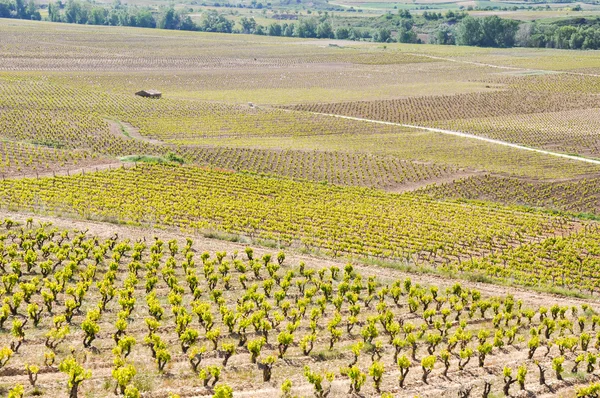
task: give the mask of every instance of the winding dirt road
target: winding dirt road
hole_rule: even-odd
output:
[[[467,133],[450,130],[413,125],[364,118],[334,114],[314,112],[310,112],[314,114],[351,120],[367,122],[416,129],[456,136],[464,138],[473,139],[526,151],[534,152],[564,158],[571,160],[600,165],[600,160],[571,155],[539,149],[495,139],[489,138]]]

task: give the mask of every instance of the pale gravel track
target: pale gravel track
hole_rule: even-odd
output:
[[[494,144],[521,150],[529,151],[576,161],[600,165],[600,160],[576,156],[539,149],[495,139],[489,138],[467,133],[456,131],[422,126],[377,120],[343,115],[315,112],[310,112],[314,114],[351,120],[367,122],[422,130],[465,138],[478,140]]]

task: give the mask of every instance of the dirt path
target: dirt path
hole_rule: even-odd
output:
[[[443,129],[391,122],[364,118],[333,114],[315,112],[311,112],[312,114],[334,117],[351,120],[367,122],[422,130],[432,132],[440,133],[459,137],[478,140],[498,145],[500,145],[516,149],[539,153],[552,156],[559,157],[571,160],[600,165],[600,160],[593,159],[560,153],[520,145],[504,141],[456,131]]]
[[[156,145],[171,145],[160,140],[149,138],[140,134],[139,129],[129,123],[117,120],[105,119],[109,126],[111,133],[117,136],[142,141]]]
[[[0,219],[8,218],[25,223],[28,217],[33,217],[34,223],[43,222],[51,222],[53,226],[60,228],[83,231],[88,229],[88,233],[104,238],[112,237],[116,233],[121,238],[152,240],[154,236],[160,236],[162,240],[176,239],[182,242],[188,237],[192,237],[194,241],[194,248],[199,252],[206,251],[210,252],[223,251],[230,253],[237,251],[242,254],[246,246],[252,246],[256,252],[255,256],[259,257],[266,253],[276,253],[278,249],[261,247],[256,244],[230,242],[172,230],[165,230],[147,227],[142,227],[119,225],[106,222],[83,220],[33,214],[22,212],[14,212],[4,209],[0,209]],[[425,273],[411,273],[375,265],[368,266],[353,262],[354,267],[366,276],[376,276],[380,282],[385,283],[409,277],[416,282],[428,285],[435,285],[443,289],[450,287],[457,282],[466,287],[478,289],[482,294],[492,296],[502,296],[511,294],[517,299],[522,299],[528,306],[546,306],[550,303],[558,303],[562,305],[578,305],[585,303],[597,304],[600,310],[600,301],[592,299],[581,299],[554,294],[534,291],[519,287],[507,286],[467,281]],[[286,248],[286,263],[296,264],[303,260],[308,266],[318,268],[329,267],[334,265],[342,269],[350,260],[343,258],[325,258],[317,256],[304,254],[290,248]]]
[[[87,166],[74,169],[63,169],[49,172],[37,173],[30,172],[13,176],[8,176],[4,178],[4,180],[30,178],[37,178],[61,176],[68,176],[95,172],[99,171],[116,169],[124,167],[125,168],[134,167],[135,163],[128,163],[114,160],[113,162]]]

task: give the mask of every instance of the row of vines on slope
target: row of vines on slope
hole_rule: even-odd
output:
[[[346,188],[190,167],[137,165],[133,168],[51,178],[8,180],[0,183],[0,201],[8,208],[118,222],[176,228],[234,239],[247,239],[283,246],[292,246],[336,256],[374,257],[386,261],[397,260],[442,272],[480,274],[518,284],[542,288],[557,287],[589,293],[596,293],[599,286],[595,271],[599,258],[597,227],[591,224],[581,224],[566,218],[514,208],[454,202],[440,202],[419,194],[391,194],[363,188]]]
[[[70,389],[72,397],[91,388],[85,379],[104,380],[103,388],[131,398],[139,395],[140,388],[189,392],[231,391],[231,386],[247,390],[280,386],[287,395],[296,388],[312,387],[316,397],[325,397],[329,392],[379,395],[424,393],[440,382],[459,381],[453,388],[466,397],[477,391],[483,398],[499,390],[507,394],[518,389],[538,393],[567,386],[563,379],[591,380],[596,377],[600,352],[599,314],[593,306],[587,304],[534,307],[510,295],[485,297],[478,291],[455,284],[446,289],[420,285],[409,278],[385,281],[362,275],[353,266],[312,268],[303,263],[289,265],[284,254],[256,256],[251,248],[232,253],[199,251],[189,237],[185,241],[153,239],[132,241],[114,236],[105,240],[81,231],[59,230],[48,225],[35,226],[31,218],[25,227],[5,218],[0,239],[3,256],[0,268],[2,282],[0,316],[0,367],[10,368],[11,382],[28,380],[35,388],[38,374],[67,373],[63,379],[44,379],[39,386],[45,390]],[[138,383],[142,373],[154,380],[151,387]]]
[[[214,230],[265,240],[273,240],[282,245],[304,245],[308,250],[323,249],[333,255],[348,254],[419,261],[446,262],[456,259],[477,257],[490,251],[503,250],[548,236],[567,233],[577,228],[576,224],[565,218],[529,213],[514,209],[438,202],[419,195],[408,194],[398,195],[365,188],[340,187],[281,179],[251,176],[194,167],[137,165],[137,167],[68,177],[10,180],[0,183],[0,203],[7,207],[142,224],[169,226],[198,231]]]
[[[540,181],[530,181],[522,179],[490,175],[490,174],[454,180],[450,183],[430,185],[418,191],[437,199],[459,199],[476,200],[496,202],[504,204],[513,204],[577,213],[585,213],[596,214],[600,213],[600,178],[592,177],[567,181],[556,181],[552,182]]]

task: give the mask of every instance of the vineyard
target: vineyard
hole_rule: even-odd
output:
[[[246,398],[439,397],[597,397],[600,393],[600,141],[598,52],[513,48],[501,49],[295,38],[11,20],[0,26],[0,397]],[[160,99],[141,98],[134,93],[152,88],[163,93]],[[270,19],[271,8],[258,17]]]
[[[335,114],[412,125],[442,128],[538,148],[593,157],[599,157],[600,137],[598,133],[598,91],[599,77],[561,76],[560,78],[536,78],[532,79],[512,78],[494,79],[510,89],[495,92],[413,97],[394,100],[362,101],[330,103],[299,104],[288,108],[320,114]]]
[[[416,129],[412,129],[399,134],[390,133],[386,134],[361,135],[343,134],[335,136],[289,137],[275,137],[261,140],[251,139],[239,139],[228,141],[233,146],[243,148],[260,146],[261,148],[309,151],[320,151],[325,150],[342,152],[367,153],[420,162],[455,165],[470,172],[488,171],[497,174],[539,179],[548,181],[559,179],[575,179],[597,173],[599,169],[598,165],[544,155],[528,151],[514,149],[477,140],[467,139]],[[207,144],[219,145],[220,140],[207,140]]]
[[[158,39],[153,31],[137,30],[139,35],[134,35],[128,28],[83,27],[69,26],[66,33],[63,26],[51,24],[38,24],[32,25],[11,23],[0,26],[0,33],[4,38],[1,50],[2,59],[0,69],[7,71],[98,71],[113,72],[134,70],[139,71],[169,70],[178,72],[193,69],[236,68],[250,66],[258,68],[284,67],[328,63],[375,65],[419,63],[429,63],[430,59],[417,55],[378,51],[374,48],[345,49],[333,47],[317,51],[296,39],[265,37],[231,37],[213,34],[197,35],[186,32],[160,32]]]
[[[463,131],[487,137],[529,146],[557,151],[565,153],[573,153],[596,158],[600,156],[600,137],[597,132],[600,127],[598,117],[599,109],[586,109],[575,111],[553,112],[475,119],[452,120],[448,122],[436,123],[436,126],[457,131]]]
[[[283,252],[260,255],[248,247],[241,251],[208,253],[198,248],[193,239],[131,239],[119,237],[101,238],[82,231],[63,230],[28,219],[25,225],[6,218],[2,223],[2,263],[3,305],[0,310],[0,382],[11,381],[10,394],[25,390],[47,395],[67,391],[70,395],[107,396],[118,392],[128,397],[178,395],[193,396],[263,388],[266,394],[336,396],[361,393],[367,396],[438,395],[440,382],[453,381],[446,393],[495,395],[526,390],[530,393],[567,388],[573,381],[593,380],[600,346],[597,309],[594,305],[559,302],[536,306],[516,296],[486,296],[476,289],[456,283],[446,288],[423,285],[410,278],[388,279],[366,275],[349,264],[314,267],[303,262],[292,263]]]
[[[431,185],[419,191],[436,198],[443,198],[480,200],[496,202],[507,204],[513,204],[564,211],[572,213],[581,213],[600,214],[600,190],[598,178],[586,178],[573,181],[553,182],[527,181],[515,178],[497,177],[488,175],[456,180],[449,184]]]
[[[430,122],[472,118],[511,116],[509,115],[537,113],[541,111],[554,112],[593,108],[600,106],[600,101],[597,96],[580,94],[579,95],[555,94],[511,90],[486,93],[476,93],[447,96],[440,96],[420,97],[395,100],[341,103],[329,104],[303,104],[295,106],[294,109],[312,112],[343,115],[408,124],[421,124]]]
[[[51,178],[8,180],[0,183],[0,200],[10,208],[135,224],[177,227],[184,230],[205,231],[215,230],[246,237],[272,241],[280,245],[299,245],[309,250],[325,249],[331,255],[352,254],[394,259],[425,256],[436,261],[450,260],[524,243],[543,235],[551,235],[576,229],[578,224],[564,218],[509,210],[430,201],[421,196],[388,194],[370,189],[346,188],[264,177],[258,178],[241,174],[179,166],[139,166],[133,168]],[[162,206],[167,201],[172,205]]]
[[[553,289],[567,291],[576,290],[582,293],[597,294],[600,283],[596,278],[598,268],[600,261],[599,231],[595,228],[564,237],[552,237],[539,242],[523,245],[519,247],[496,252],[483,258],[451,265],[453,269],[459,272],[481,272],[500,283],[507,281],[521,285],[533,287],[540,287],[549,286]]]
[[[461,174],[457,167],[422,162],[402,160],[397,157],[355,153],[350,152],[286,150],[273,150],[242,148],[229,148],[221,147],[200,149],[187,147],[179,149],[178,153],[195,164],[209,165],[223,169],[248,171],[253,173],[274,174],[299,179],[342,185],[374,187],[386,189],[401,188],[412,183],[426,184],[438,180],[446,180]]]
[[[457,81],[466,73],[473,77],[480,76],[483,81],[485,74],[485,70],[476,67],[460,68],[450,64],[438,62],[419,63],[420,74],[414,75],[414,64],[378,65],[376,72],[370,65],[329,63],[312,65],[304,70],[296,67],[282,68],[233,68],[225,73],[219,69],[207,69],[180,71],[175,75],[168,75],[155,71],[129,71],[125,76],[121,73],[99,73],[90,72],[68,73],[54,73],[49,75],[54,83],[62,85],[74,83],[72,76],[84,77],[87,84],[91,87],[114,92],[128,94],[142,86],[148,86],[163,90],[168,90],[170,97],[182,99],[215,100],[246,105],[249,100],[259,104],[285,104],[302,102],[352,100],[365,99],[394,98],[399,95],[434,94],[442,88],[447,93],[461,93],[485,90],[487,83],[482,81]]]
[[[201,137],[219,138],[301,135],[358,134],[366,128],[364,123],[285,112],[280,110],[249,110],[237,106],[217,105],[204,102],[197,104],[179,101],[152,103],[121,94],[113,96],[94,90],[64,87],[64,91],[57,93],[55,86],[43,81],[34,82],[7,76],[0,86],[3,96],[0,105],[4,109],[0,117],[0,126],[8,139],[38,143],[45,146],[75,149],[86,148],[83,154],[72,156],[127,156],[133,154],[142,154],[162,156],[170,152],[176,153],[191,163],[235,170],[284,175],[289,177],[340,184],[388,188],[412,182],[452,175],[458,170],[454,166],[406,161],[395,157],[322,151],[317,152],[244,149],[211,146],[173,145],[182,140],[186,143],[202,142]],[[18,158],[7,153],[6,176],[26,169]],[[143,135],[151,138],[134,139],[116,118],[140,127]],[[402,130],[384,127],[368,130],[371,135]],[[174,133],[174,129],[186,131],[185,135]],[[94,107],[94,113],[85,112],[90,107]],[[43,165],[36,168],[50,169]],[[231,124],[236,119],[237,127]],[[57,160],[62,166],[66,162]],[[131,118],[131,112],[138,116]]]
[[[64,150],[47,147],[48,143],[42,143],[42,145],[35,145],[3,141],[0,145],[0,175],[4,177],[46,175],[81,168],[99,166],[115,162],[108,158],[100,156],[98,154],[85,150]]]

